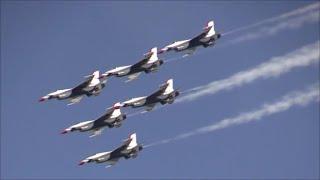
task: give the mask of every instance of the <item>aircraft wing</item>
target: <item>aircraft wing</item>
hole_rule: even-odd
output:
[[[108,165],[104,168],[108,168],[111,167],[117,163],[120,158],[120,157],[116,158],[113,158],[109,160],[108,159],[109,165]]]
[[[153,110],[156,104],[157,103],[152,103],[154,104],[149,104],[145,106],[145,110],[148,111],[149,111]]]
[[[112,114],[114,110],[114,109],[115,108],[112,107],[108,108],[106,112],[100,117],[96,120],[95,119],[95,123],[104,122],[104,121],[109,119]]]
[[[129,82],[138,78],[138,76],[142,73],[140,72],[136,73],[135,73],[128,76],[128,80],[124,81],[126,82]]]
[[[89,138],[97,136],[101,134],[103,130],[103,128],[99,128],[99,129],[94,130],[92,135],[88,136],[91,137]]]
[[[67,105],[72,105],[80,102],[84,96],[82,95],[75,97],[70,99],[70,103]]]
[[[168,86],[168,85],[169,84],[165,83],[161,85],[160,86],[159,90],[156,91],[147,97],[147,99],[150,99],[157,98],[163,94],[165,90]]]
[[[122,145],[111,152],[110,157],[113,158],[121,157],[123,155],[123,151],[126,149],[130,142],[125,141]]]
[[[149,58],[149,56],[148,56],[144,58],[138,62],[134,64],[133,64],[131,68],[133,69],[138,68],[142,66],[148,62]]]
[[[190,44],[194,44],[199,42],[202,38],[206,36],[206,32],[202,32],[202,33],[195,37],[190,40]]]
[[[93,77],[93,76],[89,78],[88,78],[83,82],[77,86],[73,88],[72,87],[72,92],[75,93],[79,93],[83,91],[83,89],[87,87],[90,83]]]

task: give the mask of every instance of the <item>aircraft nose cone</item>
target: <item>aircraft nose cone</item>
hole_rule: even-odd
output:
[[[43,98],[41,98],[37,101],[42,102],[46,100]]]
[[[64,130],[60,133],[63,134],[65,134],[69,131],[65,130]]]
[[[80,161],[80,163],[78,165],[80,166],[86,163],[84,161]]]

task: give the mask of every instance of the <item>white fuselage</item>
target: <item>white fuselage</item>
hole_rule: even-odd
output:
[[[58,90],[49,94],[46,96],[44,97],[52,97],[60,99],[65,99],[69,97],[69,95],[70,97],[72,93],[72,89],[70,88],[68,89]]]
[[[106,74],[110,73],[111,74],[115,74],[119,76],[123,76],[128,74],[130,71],[131,65],[127,65],[129,66],[125,66],[117,67],[111,70],[106,72]]]
[[[95,130],[93,129],[98,128],[102,128],[100,127],[94,127],[95,123],[95,120],[89,120],[91,121],[87,121],[79,123],[69,127],[69,128],[66,129],[70,131],[73,129],[81,131]],[[109,118],[108,118],[103,121],[107,123],[111,123],[113,122],[123,114],[121,113],[120,109],[115,109],[112,113]],[[103,127],[103,124],[102,125]]]
[[[174,48],[179,51],[186,49],[189,45],[189,41],[192,39],[189,39],[185,40],[177,41],[165,47],[168,49]]]
[[[68,129],[72,130],[70,129],[77,129],[81,131],[84,131],[89,130],[93,127],[94,123],[94,120],[89,120],[91,121],[87,121],[79,123],[68,128]]]
[[[136,107],[144,105],[146,102],[146,97],[148,96],[144,96],[142,97],[133,98],[129,100],[124,102],[124,104],[132,105],[133,106],[138,106]]]

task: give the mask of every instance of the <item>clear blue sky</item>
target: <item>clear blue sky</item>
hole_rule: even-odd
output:
[[[312,2],[295,1],[267,2],[260,3],[250,2],[152,2],[144,1],[132,3],[124,2],[50,1],[46,2],[30,1],[1,1],[1,178],[148,178],[155,177],[162,178],[195,177],[215,178],[319,178],[319,103],[314,103],[304,107],[295,107],[285,112],[266,117],[262,121],[241,125],[163,145],[146,149],[139,154],[138,158],[131,160],[122,160],[113,168],[105,169],[103,164],[89,164],[81,167],[77,165],[80,160],[97,152],[111,150],[116,147],[132,132],[137,132],[139,142],[146,144],[176,135],[255,108],[266,102],[270,102],[293,90],[302,89],[318,80],[319,67],[313,66],[296,69],[275,79],[262,80],[245,86],[187,103],[182,103],[141,115],[128,118],[120,129],[106,129],[101,136],[89,138],[87,133],[74,133],[60,136],[61,130],[73,124],[98,117],[112,104],[132,97],[146,95],[157,89],[159,84],[170,78],[175,79],[175,86],[186,89],[228,77],[234,73],[257,65],[275,56],[279,56],[305,45],[319,40],[319,23],[309,24],[297,29],[289,30],[270,37],[214,49],[204,50],[209,52],[192,57],[185,60],[164,64],[158,73],[142,76],[137,80],[130,83],[124,83],[124,79],[110,79],[101,95],[97,97],[83,99],[81,103],[71,106],[66,106],[67,102],[60,101],[36,102],[40,97],[57,89],[68,88],[78,84],[82,78],[97,69],[103,72],[113,67],[131,64],[139,60],[146,51],[155,46],[161,47],[175,40],[184,39],[197,35],[207,21],[211,19],[215,20],[217,30],[226,31],[254,23],[306,5]],[[232,38],[227,36],[220,39],[220,44]]]

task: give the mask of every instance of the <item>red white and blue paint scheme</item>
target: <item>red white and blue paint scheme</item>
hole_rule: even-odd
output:
[[[164,61],[159,59],[157,54],[157,47],[153,47],[148,53],[144,54],[144,58],[138,62],[132,65],[117,67],[108,71],[104,73],[99,77],[102,79],[112,76],[121,77],[127,76],[129,81],[136,79],[142,72],[148,73],[152,72],[156,72],[163,63]]]
[[[139,97],[133,98],[122,103],[124,108],[130,106],[134,108],[136,108],[144,106],[146,111],[150,111],[154,108],[157,103],[161,103],[163,105],[169,103],[167,104],[172,104],[177,96],[180,94],[179,91],[174,89],[173,86],[173,79],[168,79],[165,84],[160,85],[160,89],[148,96]]]
[[[107,79],[104,79],[103,81],[99,79],[99,71],[95,71],[92,75],[85,76],[86,80],[77,86],[73,88],[58,90],[54,92],[48,94],[44,96],[39,99],[39,102],[42,102],[51,99],[65,100],[69,100],[70,102],[68,105],[74,104],[80,102],[82,98],[86,96],[91,97],[89,96],[95,95],[95,96],[99,95],[102,90],[105,86]]]
[[[84,159],[80,161],[79,165],[83,165],[84,164],[93,162],[98,163],[108,163],[108,167],[115,165],[119,160],[121,158],[129,159],[130,158],[136,158],[139,152],[143,149],[142,145],[137,143],[137,138],[136,133],[134,133],[130,135],[128,139],[124,140],[123,144],[119,147],[111,151],[103,152],[95,154]]]
[[[173,50],[177,52],[186,51],[188,55],[189,55],[193,54],[197,47],[202,46],[206,48],[214,45],[216,40],[218,40],[221,36],[221,34],[216,32],[215,30],[215,26],[214,21],[209,21],[205,27],[203,28],[203,32],[197,36],[191,39],[176,41],[171,44],[166,46],[159,51],[159,54]]]
[[[103,115],[98,118],[94,120],[87,121],[78,123],[67,128],[62,131],[62,134],[66,134],[66,133],[75,131],[84,132],[90,131],[94,133],[89,137],[93,137],[101,134],[104,127],[108,127],[111,128],[115,127],[119,127],[122,125],[122,121],[126,119],[126,115],[122,113],[120,109],[122,106],[120,102],[118,102],[111,107],[107,109],[107,110]]]

